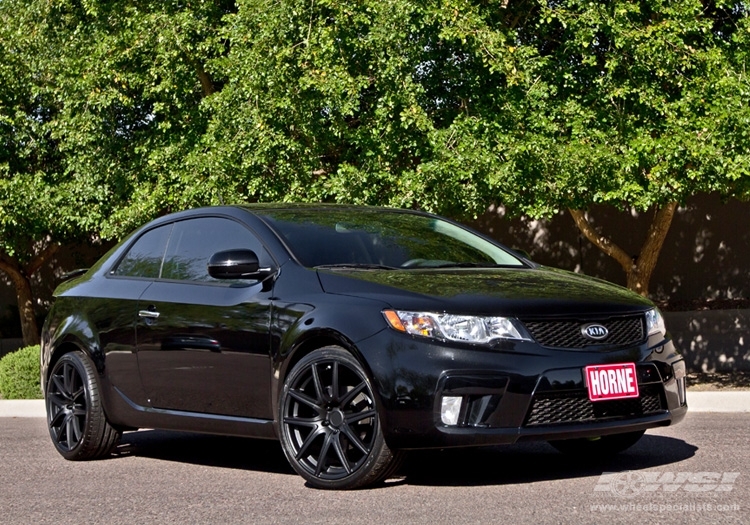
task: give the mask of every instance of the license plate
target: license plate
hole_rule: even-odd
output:
[[[639,397],[636,368],[634,363],[621,363],[619,364],[593,365],[585,367],[585,373],[588,389],[588,396],[591,401],[598,401]]]

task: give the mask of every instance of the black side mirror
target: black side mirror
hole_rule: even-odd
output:
[[[217,279],[248,279],[261,280],[273,273],[272,268],[260,268],[258,257],[253,251],[244,249],[235,249],[215,253],[209,260],[208,265],[208,271],[209,275]]]

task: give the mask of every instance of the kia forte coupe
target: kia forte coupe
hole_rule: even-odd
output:
[[[361,487],[390,477],[410,449],[510,444],[523,440],[546,440],[561,451],[590,457],[620,452],[637,441],[646,429],[678,423],[686,415],[685,364],[666,331],[661,314],[648,300],[607,282],[539,265],[460,224],[429,214],[385,208],[288,204],[205,208],[165,216],[138,229],[84,274],[59,285],[42,333],[42,375],[50,436],[60,454],[73,461],[107,456],[124,430],[156,428],[278,439],[291,465],[312,487],[342,489]]]

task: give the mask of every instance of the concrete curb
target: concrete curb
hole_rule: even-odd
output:
[[[708,412],[719,413],[750,413],[750,390],[745,391],[727,391],[687,392],[689,413],[704,413]],[[46,418],[46,410],[43,400],[0,400],[0,418],[6,417],[17,418]]]
[[[701,412],[750,413],[750,391],[716,391],[694,392],[688,390],[687,395],[688,406],[689,412]]]
[[[0,400],[0,417],[29,418],[39,417],[42,418],[46,417],[46,410],[44,400]]]

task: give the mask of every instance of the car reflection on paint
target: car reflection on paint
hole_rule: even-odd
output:
[[[685,365],[665,329],[661,314],[648,300],[606,282],[538,265],[461,225],[433,215],[395,209],[326,205],[258,205],[196,209],[163,217],[133,232],[86,273],[60,285],[43,330],[42,373],[51,439],[59,453],[73,461],[107,456],[123,431],[146,427],[278,439],[292,467],[314,487],[346,489],[375,484],[396,472],[407,451],[414,449],[510,444],[520,440],[546,440],[563,452],[592,456],[617,453],[635,443],[646,429],[676,423],[686,415]]]

